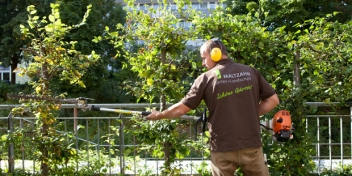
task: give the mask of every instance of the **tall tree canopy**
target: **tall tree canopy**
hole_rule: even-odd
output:
[[[277,27],[286,26],[286,30],[295,30],[293,26],[298,23],[302,23],[306,20],[313,18],[320,17],[325,17],[325,15],[335,12],[340,12],[340,14],[329,20],[335,21],[336,20],[343,23],[352,19],[352,1],[350,0],[339,1],[327,0],[317,0],[313,1],[309,0],[300,0],[296,1],[284,0],[226,0],[226,4],[231,8],[231,13],[237,15],[246,14],[250,12],[258,12],[260,18],[263,22],[263,25],[268,26],[272,29]],[[263,15],[268,12],[267,16]]]
[[[71,25],[79,23],[86,10],[87,5],[92,4],[91,14],[87,20],[85,25],[71,31],[67,34],[65,34],[64,40],[69,41],[78,41],[75,49],[85,54],[89,54],[93,50],[102,57],[99,64],[89,68],[90,71],[85,75],[83,79],[87,87],[98,87],[101,85],[100,81],[109,78],[111,74],[108,71],[108,66],[115,70],[121,67],[120,60],[111,59],[116,55],[116,50],[113,45],[109,45],[107,41],[104,41],[97,43],[92,42],[95,36],[100,36],[104,35],[105,25],[113,28],[116,24],[125,22],[125,12],[122,8],[122,5],[113,0],[78,0],[74,1],[66,0],[58,0],[56,1],[60,6],[60,10],[61,20],[66,24]],[[26,1],[18,0],[9,1],[5,0],[0,0],[0,9],[2,13],[0,15],[0,36],[1,40],[0,47],[0,60],[2,61],[2,65],[7,66],[11,65],[13,71],[22,60],[30,60],[30,58],[23,57],[21,48],[23,48],[30,45],[30,41],[22,37],[19,26],[21,24],[25,24],[28,18],[26,7],[33,4],[36,7],[38,16],[47,16],[50,12],[50,3],[56,0],[30,0]],[[65,81],[57,80],[58,84],[52,87],[59,92],[73,91],[74,92],[85,92],[80,88],[72,86]],[[15,73],[12,73],[11,81],[14,85],[16,77]]]
[[[11,69],[14,70],[23,58],[21,56],[21,52],[20,48],[24,46],[29,45],[28,39],[23,38],[20,31],[20,24],[25,24],[28,18],[26,9],[28,5],[35,5],[37,9],[39,15],[48,15],[50,12],[50,3],[55,0],[25,0],[27,1],[19,0],[0,0],[0,40],[0,60],[4,66],[11,66]],[[14,84],[15,82],[15,73],[12,73],[11,79],[11,83]]]

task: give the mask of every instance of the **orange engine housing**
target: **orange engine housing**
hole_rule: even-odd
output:
[[[274,135],[277,141],[286,141],[290,139],[292,135],[291,132],[292,127],[292,123],[291,119],[290,112],[286,110],[279,110],[274,116],[272,120],[272,125],[274,133]]]

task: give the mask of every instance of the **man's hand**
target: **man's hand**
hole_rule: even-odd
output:
[[[189,108],[185,105],[181,103],[177,103],[175,104],[164,111],[160,112],[153,110],[150,115],[146,116],[145,119],[148,120],[156,120],[167,119],[171,119],[178,118],[190,111],[191,109]]]
[[[160,112],[155,110],[153,110],[152,109],[151,114],[150,114],[144,118],[147,120],[160,120]],[[159,118],[158,116],[159,114]]]

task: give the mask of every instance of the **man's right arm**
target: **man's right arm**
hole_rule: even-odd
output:
[[[258,110],[259,112],[259,116],[261,116],[269,112],[277,106],[280,102],[278,97],[277,94],[275,94],[270,97],[261,101],[259,104],[259,108]]]

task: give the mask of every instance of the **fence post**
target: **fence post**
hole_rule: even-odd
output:
[[[351,158],[352,160],[352,106],[350,106],[350,124],[351,134],[350,132],[351,140],[351,148],[350,146],[351,150],[351,154],[350,152]]]
[[[120,135],[120,172],[121,174],[125,174],[125,158],[123,152],[125,148],[124,139],[124,127],[123,114],[119,114],[119,117],[121,121],[120,122],[119,137]]]
[[[13,173],[14,171],[14,144],[11,142],[10,142],[8,150],[8,159],[9,173]],[[14,131],[13,118],[12,120],[13,115],[11,112],[8,116],[8,130],[10,133],[10,135],[12,135]]]
[[[79,169],[78,158],[79,153],[78,155],[79,152],[78,145],[78,133],[77,129],[78,119],[77,120],[78,116],[77,108],[74,108],[73,111],[74,127],[73,131],[74,130],[75,139],[76,155],[76,171],[80,170]]]
[[[74,116],[74,132],[77,133],[78,119],[77,120],[78,115],[77,108],[73,108]]]

